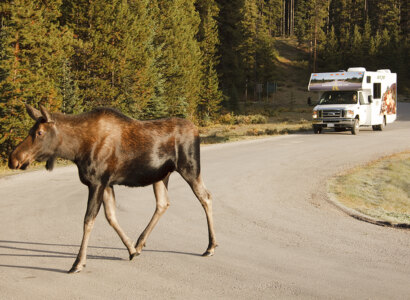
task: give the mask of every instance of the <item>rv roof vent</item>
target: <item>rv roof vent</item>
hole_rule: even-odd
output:
[[[352,67],[348,69],[348,72],[364,72],[367,70],[363,67]]]
[[[377,72],[384,73],[391,73],[390,69],[379,69],[381,70],[377,70]]]

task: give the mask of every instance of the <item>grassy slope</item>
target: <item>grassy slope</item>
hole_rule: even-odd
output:
[[[410,152],[406,152],[384,158],[371,163],[365,166],[358,167],[345,174],[332,179],[330,183],[330,190],[336,197],[339,202],[348,207],[379,220],[394,223],[410,224]]]

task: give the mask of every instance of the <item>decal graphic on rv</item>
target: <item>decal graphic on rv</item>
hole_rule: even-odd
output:
[[[396,85],[395,83],[388,87],[387,88],[382,97],[382,104],[380,112],[381,115],[388,114],[388,115],[395,114],[396,114]]]

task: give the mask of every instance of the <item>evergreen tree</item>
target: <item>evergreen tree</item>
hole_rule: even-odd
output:
[[[369,19],[366,19],[366,20],[363,31],[363,41],[362,45],[363,51],[363,65],[368,67],[368,68],[372,69],[370,56],[371,38],[372,34],[371,31],[371,27]]]
[[[326,67],[330,70],[335,70],[340,69],[342,68],[340,59],[340,55],[338,47],[338,41],[335,34],[334,26],[332,26],[329,33],[328,32],[323,50],[323,52],[322,57],[325,63]]]
[[[282,2],[282,0],[265,0],[260,2],[263,7],[262,8],[263,14],[265,17],[267,26],[269,31],[269,35],[273,37],[274,36],[280,36],[282,28],[281,29],[283,9]]]
[[[245,75],[245,80],[244,84],[245,88],[244,92],[246,101],[248,97],[248,92],[255,90],[256,85],[257,81],[256,58],[256,53],[258,44],[257,35],[257,24],[258,12],[257,7],[255,1],[249,0],[244,0],[244,4],[240,11],[242,19],[239,23],[241,31],[241,40],[238,46],[238,50],[240,55],[241,61],[241,66],[244,71]],[[253,97],[256,95],[252,95]]]
[[[41,103],[52,109],[61,109],[63,98],[60,83],[63,74],[61,66],[72,54],[72,34],[68,28],[60,26],[58,19],[61,1],[38,1],[17,0],[4,2],[2,6],[1,51],[2,58],[0,64],[1,75],[0,88],[0,130],[2,134],[0,141],[2,154],[6,153],[17,143],[32,122],[25,113],[24,102],[36,106]]]
[[[221,58],[216,70],[220,76],[221,82],[221,88],[224,95],[224,106],[232,110],[236,110],[238,107],[238,103],[242,98],[246,80],[243,68],[242,69],[241,58],[238,49],[242,39],[242,36],[239,25],[241,18],[240,10],[243,5],[243,0],[217,0],[220,10],[218,18],[220,41],[220,45],[218,49],[218,53]]]
[[[334,0],[330,2],[329,13],[330,24],[334,26],[336,35],[339,39],[346,36],[349,31],[349,36],[350,34],[352,21],[351,23],[351,12],[349,9],[352,0]]]
[[[168,114],[168,108],[166,100],[165,87],[165,80],[161,71],[162,49],[164,45],[158,37],[161,30],[159,15],[161,14],[156,0],[151,0],[147,7],[147,18],[151,20],[150,27],[152,34],[147,47],[148,52],[150,53],[149,58],[149,73],[151,74],[152,84],[154,88],[154,92],[151,96],[143,110],[143,118],[148,119],[154,119],[166,117]]]
[[[298,40],[299,44],[304,44],[309,42],[310,41],[308,33],[309,27],[308,17],[310,16],[309,5],[310,0],[300,0],[296,2],[295,21],[295,33]]]
[[[219,11],[217,6],[214,0],[200,1],[196,4],[201,20],[198,33],[198,39],[202,55],[201,78],[201,83],[200,100],[198,106],[198,112],[200,120],[205,121],[208,119],[215,117],[220,108],[220,104],[222,100],[222,93],[219,89],[219,79],[216,71],[216,67],[219,62],[216,51],[219,44],[219,41],[216,18]]]
[[[364,55],[363,50],[363,45],[362,36],[359,30],[359,26],[358,25],[354,25],[354,29],[353,34],[351,38],[351,48],[350,65],[359,65],[362,63]]]
[[[74,78],[73,73],[71,68],[71,64],[69,59],[65,59],[61,65],[62,71],[62,75],[60,79],[59,86],[61,92],[62,98],[62,103],[61,112],[71,114],[75,113],[76,114],[82,112],[82,106],[79,89],[78,85]]]
[[[309,13],[308,18],[308,24],[309,28],[308,33],[310,37],[312,48],[312,57],[313,55],[312,68],[313,72],[316,72],[317,68],[317,53],[319,49],[321,44],[325,38],[325,34],[323,30],[327,15],[327,0],[313,0],[308,3],[308,9]]]
[[[160,11],[159,19],[160,29],[157,38],[157,43],[162,45],[162,54],[159,60],[158,68],[164,79],[164,89],[168,110],[168,114],[172,116],[188,117],[195,120],[196,109],[200,101],[201,73],[202,60],[200,48],[196,38],[200,21],[199,16],[195,9],[193,0],[176,0],[174,1],[168,1],[158,2]]]
[[[400,0],[386,0],[382,1],[372,1],[373,13],[371,16],[373,21],[374,29],[382,31],[386,28],[390,34],[392,34],[399,30],[400,14],[400,9],[399,11],[400,4]]]

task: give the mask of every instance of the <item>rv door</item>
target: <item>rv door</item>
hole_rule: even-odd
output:
[[[359,109],[360,125],[371,125],[371,105],[369,105],[368,98],[363,96],[363,94],[360,90],[358,93],[359,103],[360,106]]]

